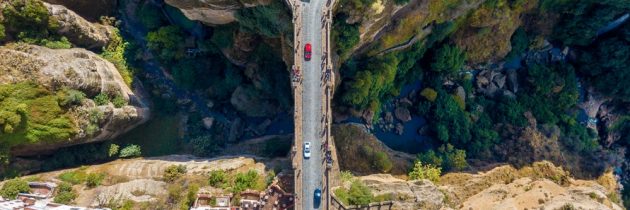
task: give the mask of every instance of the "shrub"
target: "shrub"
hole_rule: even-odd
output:
[[[114,28],[114,33],[110,37],[110,41],[108,45],[104,47],[103,51],[100,56],[112,63],[116,68],[127,85],[130,86],[133,81],[133,71],[131,67],[128,63],[129,56],[130,56],[128,52],[129,48],[129,43],[125,41],[118,30]]]
[[[360,181],[356,180],[351,183],[350,189],[348,191],[348,202],[352,205],[366,205],[370,203],[374,198],[373,194],[372,194],[371,190]]]
[[[164,61],[169,62],[173,61],[174,59],[178,59],[184,56],[183,48],[184,38],[184,34],[179,27],[171,25],[172,26],[165,26],[160,28],[156,31],[149,32],[146,39],[148,48],[156,52],[159,58]]]
[[[442,73],[447,74],[452,74],[457,72],[461,70],[466,60],[466,56],[464,52],[456,46],[452,45],[443,45],[442,47],[438,48],[434,55],[433,60],[431,64],[431,70]]]
[[[85,185],[91,188],[93,188],[99,186],[105,177],[105,174],[101,173],[89,173],[86,178]]]
[[[141,150],[140,146],[132,144],[128,146],[127,146],[120,151],[120,153],[119,157],[124,158],[137,157],[141,155]]]
[[[418,161],[416,161],[412,170],[413,171],[410,171],[408,175],[411,180],[427,179],[433,182],[435,182],[439,181],[441,173],[441,168],[428,164],[426,165],[422,164],[422,162]]]
[[[6,181],[5,183],[0,190],[0,196],[7,199],[14,199],[18,194],[19,193],[27,193],[31,190],[27,182],[23,180],[17,178]]]
[[[24,41],[29,40],[38,40],[48,38],[52,31],[56,31],[59,26],[58,21],[50,16],[47,9],[40,0],[9,0],[2,9],[3,21],[6,31],[10,33],[16,33],[15,36]]]
[[[116,108],[120,108],[126,105],[127,105],[127,101],[121,96],[120,95],[116,95],[112,100],[113,101],[111,101]]]
[[[248,172],[244,173],[237,173],[234,180],[234,185],[232,191],[234,193],[239,193],[247,189],[256,189],[260,188],[259,182],[260,176],[257,172],[253,170],[249,170]]]
[[[152,30],[164,25],[166,22],[161,11],[160,12],[160,8],[152,4],[146,4],[139,8],[138,16],[140,21],[147,29]]]
[[[436,100],[437,96],[438,93],[433,89],[431,88],[424,88],[421,92],[420,94],[428,100],[428,101],[433,102]]]
[[[360,39],[359,24],[350,24],[346,23],[346,19],[347,19],[346,15],[341,14],[334,18],[334,23],[332,28],[333,30],[331,35],[333,39],[337,53],[339,54],[342,59],[348,56],[350,50],[356,46],[359,43]]]
[[[117,155],[119,152],[119,145],[115,144],[111,144],[109,147],[108,151],[108,155],[109,157],[113,157]]]
[[[82,92],[78,90],[67,90],[66,92],[66,96],[64,97],[62,102],[60,104],[64,106],[80,105],[86,97],[85,93]]]
[[[226,184],[228,183],[228,177],[225,171],[220,170],[216,170],[211,172],[208,181],[209,185],[214,187],[217,188],[226,188]]]
[[[185,174],[187,170],[185,165],[171,165],[164,170],[164,173],[163,178],[168,182],[172,182],[176,180],[184,174]]]
[[[57,189],[57,193],[54,198],[52,202],[63,204],[70,204],[77,196],[73,189],[71,184],[66,182],[64,182],[59,185]]]
[[[61,37],[58,41],[50,40],[50,41],[46,39],[41,40],[41,45],[51,49],[68,49],[72,48],[72,45],[66,37]]]
[[[109,96],[105,93],[99,93],[99,94],[95,96],[93,100],[97,106],[107,105],[110,101],[110,100]]]

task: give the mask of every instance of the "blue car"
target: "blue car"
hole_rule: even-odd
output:
[[[321,202],[321,190],[322,189],[318,188],[314,191],[314,208],[319,208],[319,206]]]

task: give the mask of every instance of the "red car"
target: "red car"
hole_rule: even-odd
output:
[[[309,61],[311,58],[312,49],[310,48],[312,48],[310,43],[307,43],[305,46],[304,53],[304,57],[306,61]]]

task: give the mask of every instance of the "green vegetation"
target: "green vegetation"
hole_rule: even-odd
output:
[[[60,174],[58,177],[62,181],[70,183],[74,185],[84,183],[87,179],[88,174],[89,173],[85,172],[85,168],[79,168],[79,169],[71,171],[67,171]]]
[[[120,152],[119,157],[124,158],[126,158],[137,157],[141,155],[141,147],[137,145],[132,144],[130,145],[129,145],[120,150]]]
[[[65,141],[75,135],[77,131],[70,115],[65,112],[67,108],[60,106],[60,101],[63,102],[67,95],[63,90],[56,93],[47,90],[34,84],[26,83],[19,83],[10,85],[0,85],[0,129],[0,143],[7,148],[17,145],[44,142],[51,142]],[[2,161],[6,163],[7,159]]]
[[[380,172],[385,173],[389,172],[392,168],[393,164],[389,157],[385,152],[379,151],[375,151],[370,147],[366,145],[363,145],[359,151],[362,158],[365,158],[370,163],[372,168]]]
[[[28,193],[30,190],[30,188],[27,182],[27,181],[16,178],[6,181],[0,190],[0,196],[7,199],[15,199],[19,192],[20,193]]]
[[[157,105],[154,110],[160,110],[152,118],[151,120],[141,125],[127,133],[116,139],[115,143],[122,146],[132,144],[140,146],[143,156],[156,156],[176,153],[182,149],[181,139],[179,136],[179,118],[175,114],[171,114],[163,108],[158,106],[164,106],[162,104],[167,102],[158,101],[153,103]],[[104,151],[107,151],[107,147]]]
[[[354,77],[353,81],[346,82],[344,94],[341,99],[345,103],[360,109],[365,109],[369,107],[372,110],[380,110],[380,99],[387,95],[395,94],[394,86],[394,82],[396,75],[398,60],[393,54],[388,54],[388,55],[376,57],[370,60],[366,67],[366,70],[358,72]]]
[[[164,173],[163,178],[168,182],[173,182],[178,179],[187,172],[186,166],[184,165],[171,165],[164,170]]]
[[[554,28],[553,38],[562,42],[566,45],[574,45],[585,46],[590,44],[597,35],[598,31],[616,18],[625,13],[630,9],[630,4],[625,0],[617,0],[601,1],[591,0],[569,1],[561,1],[545,0],[540,4],[546,9],[552,12],[563,14],[560,21]]]
[[[437,49],[434,56],[433,61],[431,64],[431,70],[447,74],[452,74],[456,73],[461,70],[463,66],[466,59],[466,56],[464,52],[456,46],[452,45],[443,45],[442,47]]]
[[[161,26],[166,25],[167,21],[163,15],[163,14],[158,6],[151,4],[147,4],[142,6],[141,6],[137,12],[138,16],[138,17],[141,22],[146,28],[150,30],[154,30],[160,27]]]
[[[237,173],[234,178],[234,184],[232,188],[232,192],[235,193],[239,193],[247,189],[261,189],[265,187],[261,185],[261,178],[262,178],[257,172],[253,170],[249,170],[248,172],[244,173]]]
[[[130,55],[127,55],[130,53],[129,46],[130,44],[124,40],[120,33],[119,29],[115,29],[114,33],[110,37],[110,41],[108,45],[104,47],[100,56],[112,63],[116,68],[122,77],[125,83],[129,86],[133,83],[133,75],[134,71],[129,63],[130,59],[129,60]]]
[[[450,171],[454,170],[457,171],[462,170],[468,166],[466,159],[466,152],[463,150],[455,149],[451,144],[447,144],[439,147],[436,152],[432,150],[418,155],[418,162],[426,163],[431,165],[438,166],[442,168],[446,171]]]
[[[511,46],[512,48],[510,52],[506,57],[507,61],[508,60],[521,55],[525,52],[528,47],[530,43],[529,36],[528,38],[527,34],[523,28],[522,27],[517,29],[511,38]]]
[[[56,48],[69,48],[69,42],[65,39],[54,34],[59,27],[58,21],[54,18],[50,16],[47,9],[40,0],[10,0],[3,4],[2,13],[3,19],[1,23],[3,26],[3,36],[5,39],[14,40]]]
[[[70,204],[78,197],[76,193],[73,189],[73,188],[72,184],[65,182],[64,182],[59,185],[57,189],[57,193],[54,198],[53,202],[63,204]]]
[[[226,172],[222,170],[215,170],[217,171],[212,171],[209,176],[208,182],[210,186],[217,188],[222,188],[224,189],[228,187],[227,185],[229,180],[228,176]]]
[[[205,136],[199,136],[194,138],[190,140],[190,144],[192,145],[192,154],[196,156],[205,157],[210,156],[218,152],[219,147],[218,140],[217,140],[212,139],[212,137],[208,135],[203,135]]]
[[[411,180],[427,179],[433,182],[435,182],[439,181],[441,173],[441,168],[428,164],[424,164],[420,161],[416,161],[413,168],[409,173],[408,175]]]
[[[271,4],[267,5],[252,7],[248,7],[239,10],[235,15],[242,29],[266,36],[271,38],[275,38],[287,33],[290,33],[292,29],[291,17],[292,17],[285,5],[279,1],[273,1]]]
[[[333,43],[335,44],[334,49],[336,49],[337,54],[342,58],[345,58],[349,56],[350,50],[358,44],[360,40],[359,24],[355,23],[356,24],[350,24],[346,23],[347,15],[340,14],[335,17],[334,24],[332,28],[331,36],[333,39]]]
[[[184,57],[184,50],[182,46],[185,41],[184,38],[184,34],[179,27],[171,25],[169,26],[160,27],[157,31],[152,31],[148,33],[146,38],[147,42],[147,47],[157,53],[157,56],[163,61],[168,63],[180,59]]]
[[[99,186],[102,182],[106,175],[107,174],[101,173],[89,173],[86,178],[85,183],[87,187],[92,188]]]
[[[370,189],[364,184],[360,181],[356,179],[352,181],[349,189],[341,188],[336,189],[334,193],[337,198],[343,203],[347,205],[366,205],[374,201],[374,197]]]

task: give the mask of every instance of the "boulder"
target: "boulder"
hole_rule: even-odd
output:
[[[142,97],[146,94],[136,94],[125,83],[114,65],[90,51],[76,48],[70,49],[51,49],[39,46],[23,44],[12,44],[0,47],[0,84],[14,84],[24,82],[30,82],[35,83],[48,90],[54,92],[64,87],[80,91],[86,94],[90,98],[101,93],[120,96],[129,104],[118,109],[111,103],[97,107],[91,99],[86,99],[69,113],[77,126],[77,132],[66,141],[60,142],[40,142],[36,144],[25,144],[12,149],[13,154],[25,156],[47,153],[62,147],[85,143],[98,142],[112,139],[126,132],[147,121],[150,116],[149,108]],[[87,128],[92,125],[89,112],[95,110],[104,114],[102,120],[98,122],[98,129]],[[94,132],[90,135],[86,134],[88,129]]]
[[[519,84],[518,81],[518,74],[516,70],[512,69],[508,69],[506,72],[507,76],[507,82],[508,90],[509,90],[515,93],[518,91]]]
[[[458,86],[455,91],[455,95],[461,99],[465,102],[466,98],[466,94],[465,90],[462,86]]]
[[[393,123],[394,118],[393,117],[392,113],[388,111],[388,112],[385,113],[384,121],[387,123]]]
[[[404,127],[401,123],[397,123],[395,128],[396,130],[396,134],[398,135],[402,135],[404,132]]]
[[[59,21],[60,27],[57,32],[59,34],[68,38],[69,41],[76,45],[89,49],[95,49],[99,50],[107,45],[111,41],[111,37],[114,33],[114,27],[89,22],[72,11],[61,5],[56,5],[44,3],[50,14],[52,16]]]
[[[238,141],[241,137],[243,133],[243,127],[241,118],[236,118],[231,124],[229,132],[228,141],[229,142],[234,142]]]
[[[395,110],[395,115],[397,119],[403,122],[407,122],[411,120],[412,119],[411,116],[410,111],[405,107],[397,107]]]
[[[497,74],[493,79],[493,81],[497,86],[499,89],[503,89],[505,85],[506,81],[506,76],[503,74]]]
[[[208,130],[212,129],[212,128],[214,124],[215,119],[211,117],[206,117],[202,119],[204,128]]]

